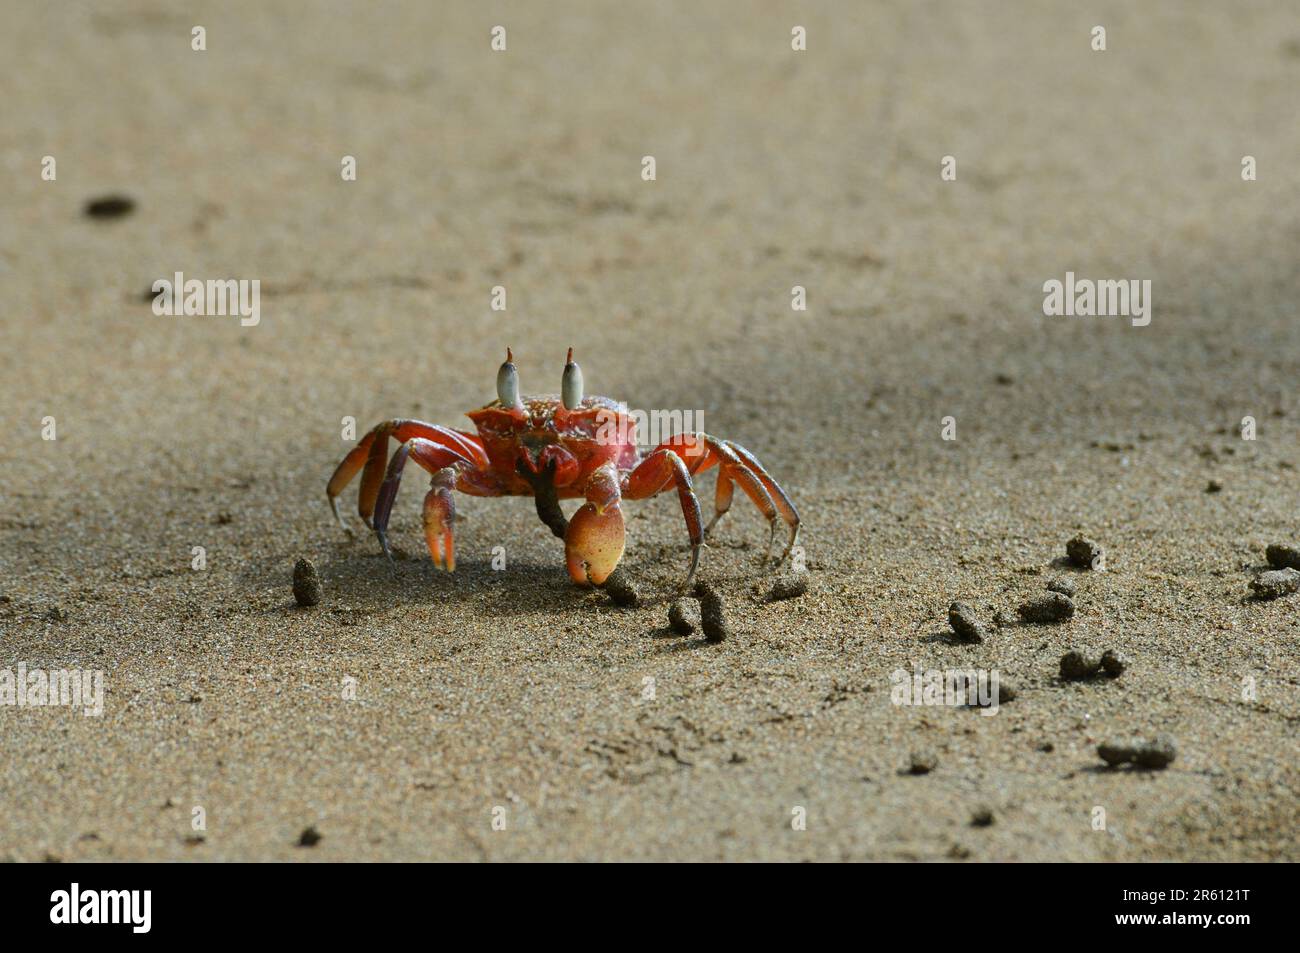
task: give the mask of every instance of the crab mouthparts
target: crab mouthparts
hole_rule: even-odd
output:
[[[522,437],[519,455],[519,465],[527,468],[533,475],[541,475],[548,465],[554,468],[554,463],[546,452],[547,448],[555,444],[541,437]]]

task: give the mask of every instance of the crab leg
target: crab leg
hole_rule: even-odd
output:
[[[387,527],[406,461],[409,456],[433,475],[432,486],[424,502],[423,519],[426,541],[436,566],[454,571],[453,525],[455,513],[451,490],[456,486],[458,468],[474,468],[474,463],[454,449],[417,437],[402,444],[394,455],[376,495],[373,527],[386,555],[392,559],[387,539]]]
[[[791,551],[797,543],[800,526],[800,518],[794,504],[776,481],[765,469],[753,454],[734,441],[726,441],[725,445],[734,452],[757,477],[769,494],[782,518],[790,529],[790,537],[785,549],[776,561],[778,565]]]
[[[435,566],[452,573],[455,569],[454,536],[455,506],[452,491],[456,482],[456,470],[450,466],[438,471],[432,478],[430,490],[424,499],[422,519],[426,542]]]
[[[691,560],[685,586],[689,589],[698,565],[704,538],[701,509],[693,487],[689,467],[674,448],[662,448],[651,453],[623,478],[623,495],[629,499],[644,499],[655,495],[668,487],[670,483],[675,484],[691,542]]]
[[[385,470],[389,436],[395,437],[401,443],[419,437],[455,450],[479,467],[487,466],[487,456],[477,436],[417,420],[392,419],[375,426],[340,462],[327,484],[327,495],[336,518],[344,529],[349,530],[338,509],[337,497],[363,467],[361,488],[358,498],[358,512],[364,522],[369,526]]]
[[[748,451],[732,441],[724,441],[702,432],[676,435],[660,444],[646,459],[665,448],[674,451],[686,461],[691,474],[696,475],[715,465],[719,467],[715,496],[715,513],[704,531],[706,536],[730,508],[737,483],[769,522],[769,556],[776,534],[778,519],[784,519],[792,532],[789,544],[776,562],[780,563],[797,539],[799,518],[794,506],[784,492]]]

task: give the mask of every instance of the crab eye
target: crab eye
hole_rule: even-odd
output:
[[[576,410],[581,406],[583,398],[583,380],[580,368],[573,360],[573,349],[569,347],[567,359],[562,378],[562,401],[567,410]]]
[[[518,373],[513,361],[512,353],[508,347],[506,362],[501,365],[497,377],[497,390],[499,401],[503,407],[516,407],[521,406],[519,387]]]

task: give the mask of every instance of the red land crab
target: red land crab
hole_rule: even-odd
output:
[[[335,516],[346,530],[336,499],[358,472],[362,474],[358,503],[359,515],[373,530],[391,560],[386,530],[405,464],[409,457],[432,475],[431,487],[423,504],[423,529],[434,564],[451,572],[455,567],[453,489],[474,496],[534,496],[539,517],[565,542],[567,566],[571,577],[579,585],[603,584],[616,567],[624,551],[623,499],[646,499],[674,487],[681,504],[692,547],[686,587],[692,582],[705,536],[730,507],[736,483],[770,522],[769,554],[781,519],[789,528],[789,543],[776,561],[778,565],[797,542],[800,520],[793,503],[757,459],[740,445],[699,432],[675,435],[643,454],[637,448],[634,419],[618,403],[601,396],[583,397],[582,374],[569,349],[560,396],[520,396],[518,376],[510,349],[497,375],[498,400],[467,414],[477,428],[476,434],[415,420],[395,419],[377,425],[341,460],[326,488]],[[715,515],[704,528],[691,477],[717,465]],[[585,502],[567,522],[557,499],[585,498]],[[401,443],[391,460],[387,458],[389,437]]]

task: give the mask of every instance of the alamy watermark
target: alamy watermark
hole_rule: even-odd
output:
[[[260,321],[260,279],[185,279],[182,272],[176,272],[171,280],[164,278],[153,281],[152,290],[155,296],[152,303],[153,314],[160,316],[189,315],[239,315],[243,327],[256,326]]]
[[[1132,326],[1143,327],[1151,322],[1151,279],[1127,279],[1111,280],[1076,279],[1074,272],[1067,270],[1064,282],[1052,278],[1044,283],[1042,289],[1044,294],[1043,313],[1048,316],[1117,316],[1130,317]]]
[[[50,894],[51,908],[49,916],[51,924],[116,924],[129,925],[135,934],[149,933],[151,926],[151,890],[105,890],[81,889],[79,882],[72,882],[68,890],[57,890]]]
[[[26,663],[19,662],[16,670],[8,668],[0,669],[0,705],[24,707],[82,706],[84,716],[99,716],[103,714],[104,676],[103,670],[58,670],[28,669]]]
[[[999,708],[999,670],[967,669],[924,670],[914,663],[912,672],[899,668],[890,673],[891,701],[895,706],[928,706],[979,707],[983,715],[995,715]]]
[[[700,410],[630,410],[625,403],[620,403],[616,411],[601,410],[595,415],[598,427],[595,437],[597,443],[603,445],[633,443],[640,447],[653,447],[675,436],[681,436],[684,448],[694,449],[700,441],[699,432],[703,431],[704,412]]]

